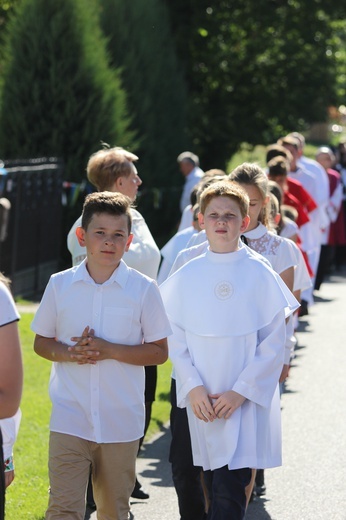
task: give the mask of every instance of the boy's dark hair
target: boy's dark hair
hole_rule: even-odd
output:
[[[287,159],[281,156],[279,156],[272,158],[268,163],[268,172],[269,176],[273,177],[282,176],[287,176],[287,175],[289,171],[289,165]]]
[[[271,180],[269,180],[268,183],[269,192],[275,196],[279,204],[279,208],[281,207],[282,197],[283,193],[281,188],[280,187],[275,181]]]
[[[290,152],[286,148],[279,144],[272,144],[266,148],[266,163],[268,164],[273,158],[278,156],[286,158],[289,162],[292,160],[292,156]]]
[[[127,216],[128,222],[128,230],[130,235],[131,230],[132,220],[130,209],[131,209],[131,202],[130,198],[120,193],[106,192],[99,192],[90,194],[86,198],[83,207],[82,220],[81,227],[86,231],[94,214],[99,214],[104,213],[115,216],[120,216],[124,215]]]

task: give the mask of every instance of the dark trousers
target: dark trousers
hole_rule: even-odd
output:
[[[210,507],[208,513],[207,520],[244,520],[246,509],[246,501],[245,488],[250,483],[251,475],[251,468],[245,468],[233,470],[229,470],[227,466],[211,471],[205,471],[204,474],[205,483],[207,487],[211,501]]]
[[[156,365],[152,366],[145,366],[145,392],[144,396],[145,402],[145,420],[144,433],[143,437],[139,440],[139,452],[143,443],[145,435],[149,426],[151,418],[152,410],[152,405],[155,400],[155,395],[157,383],[157,366]],[[87,503],[92,504],[94,501],[92,484],[91,475],[91,468],[90,473],[87,491]],[[140,488],[141,486],[136,476],[136,482],[135,487]]]
[[[320,255],[318,267],[315,278],[315,284],[314,289],[319,290],[326,276],[329,274],[331,265],[333,264],[335,249],[333,246],[326,245],[322,245]]]
[[[4,466],[3,451],[2,446],[3,443],[2,440],[1,428],[0,430],[0,520],[4,520],[5,498],[5,485]]]
[[[170,422],[172,437],[169,458],[171,464],[173,481],[177,495],[180,515],[180,520],[202,520],[206,518],[205,509],[205,501],[201,481],[201,477],[202,469],[193,465],[191,442],[189,429],[186,409],[178,408],[176,404],[176,389],[175,380],[172,378],[171,387],[171,406]]]

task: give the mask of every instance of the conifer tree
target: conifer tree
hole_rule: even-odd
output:
[[[85,167],[89,155],[100,147],[100,141],[127,147],[133,145],[133,132],[129,131],[129,119],[126,113],[126,100],[117,71],[109,66],[104,37],[97,22],[98,18],[93,0],[22,0],[8,26],[6,57],[3,79],[0,114],[0,156],[6,159],[45,156],[57,156],[63,159],[65,166],[65,178],[74,181],[85,179]]]
[[[176,57],[174,44],[170,30],[167,8],[162,0],[133,0],[129,1],[117,0],[99,0],[101,9],[101,25],[108,41],[108,47],[113,65],[121,69],[121,77],[127,92],[129,109],[133,122],[133,127],[137,132],[140,145],[137,151],[140,159],[138,165],[147,187],[178,186],[182,184],[183,180],[179,172],[176,161],[177,155],[189,146],[185,132],[186,128],[186,104],[185,87]]]

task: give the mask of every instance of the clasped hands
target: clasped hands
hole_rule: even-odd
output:
[[[107,351],[107,342],[99,338],[94,335],[94,330],[87,326],[83,331],[81,336],[71,338],[71,342],[75,340],[76,344],[68,347],[68,350],[71,354],[71,359],[75,361],[79,364],[94,364],[98,361],[109,358],[109,354]]]
[[[217,394],[208,394],[204,386],[201,385],[194,388],[189,392],[189,396],[190,402],[194,415],[205,422],[213,422],[215,419],[220,418],[228,419],[234,412],[238,408],[243,404],[246,399],[245,397],[232,390]]]

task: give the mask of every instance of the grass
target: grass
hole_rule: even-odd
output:
[[[226,172],[228,173],[238,166],[244,162],[257,163],[260,167],[265,167],[265,153],[266,147],[263,145],[259,145],[253,146],[246,143],[243,143],[240,148],[232,157],[227,165]]]
[[[48,385],[51,363],[36,355],[32,348],[34,335],[30,329],[30,324],[33,318],[33,314],[23,313],[19,323],[24,365],[24,388],[21,406],[22,414],[22,421],[14,450],[15,466],[15,480],[8,489],[6,495],[6,520],[43,520],[48,498],[48,451],[49,421],[51,405],[48,394]],[[169,417],[170,404],[169,395],[171,368],[170,361],[158,367],[158,380],[156,400],[153,406],[152,419],[146,439],[157,433],[162,425],[166,423]]]

